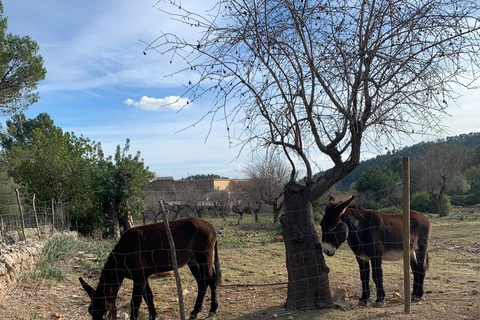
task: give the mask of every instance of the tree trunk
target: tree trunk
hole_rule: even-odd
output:
[[[117,241],[120,239],[121,234],[120,230],[120,226],[117,212],[116,211],[113,207],[110,211],[111,227],[112,228],[111,233],[113,238]]]
[[[443,205],[442,198],[443,198],[442,195],[432,195],[432,197],[437,206],[437,210],[439,215],[439,217],[443,217],[447,216],[445,209]]]
[[[273,214],[274,220],[273,218],[273,223],[276,224],[279,222],[279,217],[281,210],[281,206],[275,205],[277,204],[272,204],[273,208]]]
[[[321,245],[314,225],[313,212],[310,202],[309,203],[310,190],[304,186],[294,184],[286,188],[284,195],[284,202],[285,212],[280,218],[286,251],[286,262],[288,274],[288,284],[286,306],[286,310],[298,310],[333,307],[333,301],[330,293],[328,276],[329,270],[325,263]]]
[[[130,210],[127,210],[125,220],[123,223],[124,228],[124,232],[129,229],[135,226],[133,220],[133,218],[131,214]]]
[[[110,232],[112,237],[117,241],[119,240],[121,235],[120,230],[120,225],[118,217],[118,214],[115,208],[115,201],[110,199],[111,200],[106,200],[103,204],[103,208],[106,213],[108,213],[108,215],[111,221],[111,228]]]

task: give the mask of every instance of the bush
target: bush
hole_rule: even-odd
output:
[[[438,208],[435,202],[431,196],[428,192],[418,192],[413,194],[411,198],[411,209],[424,213],[438,213]],[[452,206],[449,198],[447,195],[443,195],[442,199],[442,203],[446,213],[448,214],[451,210]]]
[[[451,199],[454,204],[463,206],[464,205],[471,206],[475,205],[480,204],[480,191],[476,191],[478,192],[466,195],[456,195],[451,197]]]

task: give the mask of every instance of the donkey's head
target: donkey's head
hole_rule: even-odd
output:
[[[324,215],[321,221],[322,233],[322,244],[323,252],[329,256],[333,256],[338,248],[346,239],[348,235],[348,226],[342,221],[341,216],[345,211],[350,203],[354,200],[355,196],[353,194],[351,198],[343,202],[336,202],[333,196],[330,196],[329,200],[326,206]]]
[[[96,290],[94,289],[88,284],[80,277],[79,280],[82,286],[87,293],[91,300],[91,303],[88,309],[88,311],[92,317],[92,320],[116,320],[116,308],[115,299],[112,295],[108,294],[97,294]]]

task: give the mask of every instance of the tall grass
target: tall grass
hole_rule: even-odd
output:
[[[44,279],[60,281],[64,279],[65,266],[70,264],[68,263],[77,257],[81,257],[83,252],[90,253],[96,255],[98,259],[98,263],[103,265],[107,258],[114,244],[114,241],[98,241],[88,238],[86,239],[77,237],[71,234],[62,233],[55,235],[48,240],[44,247],[41,258],[36,264],[35,268],[30,275],[31,278],[36,279]]]

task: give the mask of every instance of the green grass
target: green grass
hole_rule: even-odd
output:
[[[85,269],[91,267],[91,263],[79,258],[79,253],[82,252],[92,253],[98,257],[98,265],[103,265],[112,249],[115,242],[111,240],[99,241],[89,238],[79,238],[71,234],[63,233],[54,236],[48,240],[44,247],[41,259],[37,262],[33,271],[29,274],[21,276],[23,278],[28,277],[34,279],[43,279],[57,281],[63,281],[65,272],[71,271],[65,268],[72,265],[72,260],[77,259]],[[48,286],[52,286],[52,284],[47,283]]]

